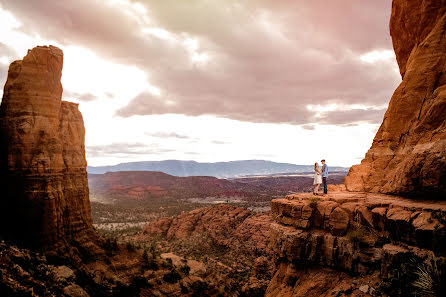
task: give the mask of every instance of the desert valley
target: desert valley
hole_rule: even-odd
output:
[[[116,165],[88,166],[85,136],[89,129],[77,104],[63,100],[62,75],[64,52],[56,46],[37,46],[29,50],[23,59],[10,63],[0,108],[0,296],[67,296],[72,297],[117,296],[310,297],[328,296],[445,296],[446,288],[446,76],[446,2],[442,0],[393,0],[390,22],[390,33],[402,81],[391,98],[380,127],[360,164],[351,167],[331,166],[328,179],[328,194],[314,195],[314,166],[255,160],[223,162],[200,162],[179,160],[123,162]]]

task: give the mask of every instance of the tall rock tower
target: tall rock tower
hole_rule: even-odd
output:
[[[47,247],[62,241],[67,241],[92,231],[92,224],[84,143],[85,133],[82,116],[78,109],[77,104],[61,101],[62,91],[61,79],[63,63],[63,52],[54,46],[40,47],[29,50],[23,60],[14,62],[10,65],[0,110],[0,234],[32,247]]]
[[[403,80],[393,95],[381,126],[374,139],[372,146],[360,164],[352,167],[344,182],[349,191],[358,191],[377,192],[441,200],[446,200],[446,0],[393,0],[390,30],[398,64]]]

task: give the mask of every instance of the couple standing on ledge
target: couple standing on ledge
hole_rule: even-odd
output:
[[[315,195],[319,195],[319,187],[322,182],[324,190],[323,192],[323,196],[327,194],[327,183],[328,171],[328,167],[325,161],[325,159],[324,159],[322,160],[321,161],[322,165],[322,169],[320,171],[319,167],[319,163],[315,163],[314,167],[315,175],[313,185],[315,186],[314,189],[313,194]]]

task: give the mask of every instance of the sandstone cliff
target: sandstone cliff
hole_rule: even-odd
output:
[[[275,221],[271,226],[271,246],[276,256],[276,271],[266,293],[266,297],[287,296],[394,296],[383,288],[382,281],[389,278],[395,269],[402,274],[401,266],[411,262],[420,262],[446,255],[444,215],[446,208],[446,202],[418,202],[380,194],[338,192],[330,194],[322,200],[314,200],[311,194],[298,194],[289,196],[285,199],[276,199],[271,202],[272,217]],[[399,285],[408,287],[413,284],[395,284],[395,288]]]
[[[375,192],[446,200],[446,78],[444,74],[446,70],[446,2],[442,0],[393,0],[390,30],[398,63],[403,80],[393,95],[381,126],[375,137],[372,145],[360,165],[353,166],[345,180],[347,190]]]
[[[54,46],[44,47],[39,46],[29,51],[23,60],[13,62],[10,67],[0,109],[0,169],[1,195],[0,232],[5,236],[35,247],[43,247],[87,233],[92,227],[84,143],[85,131],[82,116],[78,109],[77,104],[61,101],[62,91],[61,79],[63,63],[63,52]]]

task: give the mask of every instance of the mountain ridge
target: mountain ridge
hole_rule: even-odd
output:
[[[172,175],[181,177],[190,176],[212,176],[220,178],[227,178],[251,175],[277,174],[278,173],[311,172],[313,169],[313,165],[300,165],[288,163],[284,163],[262,160],[247,160],[220,162],[204,162],[175,160],[165,160],[161,161],[148,161],[121,163],[115,165],[105,166],[88,166],[87,170],[89,174],[103,174],[107,172],[130,171],[157,171]],[[330,172],[348,171],[349,168],[337,166],[329,166]]]

